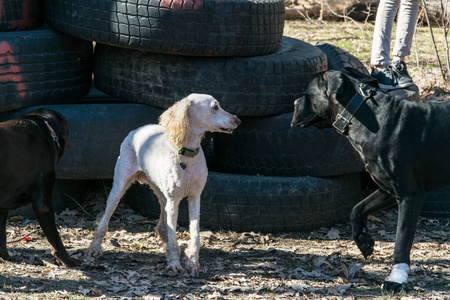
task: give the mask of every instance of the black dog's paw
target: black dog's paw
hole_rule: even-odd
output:
[[[3,260],[8,260],[10,257],[7,251],[7,250],[2,251],[4,250],[0,251],[0,258],[5,259]]]
[[[403,290],[406,290],[406,285],[404,284],[399,283],[390,281],[384,281],[382,289],[384,290],[382,291],[393,293],[399,293]]]
[[[362,230],[362,231],[354,233],[353,237],[356,244],[360,250],[365,259],[367,259],[373,253],[374,249],[374,241],[371,237],[367,232],[367,230]]]
[[[66,267],[72,268],[73,267],[77,267],[81,265],[81,261],[77,259],[69,257],[65,257],[64,260],[60,258],[56,258],[57,262],[58,263],[63,266]]]

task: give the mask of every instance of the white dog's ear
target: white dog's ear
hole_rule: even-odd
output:
[[[187,98],[184,98],[173,105],[164,112],[159,118],[159,125],[163,127],[165,132],[168,136],[171,142],[178,146],[183,146],[186,142],[188,138],[189,118],[189,111],[193,101]]]
[[[334,94],[343,94],[344,90],[344,80],[345,82],[344,76],[342,72],[334,71],[330,71],[332,72],[326,72],[324,75],[324,79],[326,83],[327,95],[329,97]]]

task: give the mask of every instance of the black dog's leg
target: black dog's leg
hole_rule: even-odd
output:
[[[383,286],[383,289],[394,292],[399,292],[407,280],[409,271],[410,259],[410,254],[416,230],[419,217],[425,198],[425,194],[422,192],[401,198],[398,205],[398,220],[395,244],[394,253],[394,265],[390,275],[386,279]]]
[[[59,263],[60,263],[67,267],[74,267],[80,265],[80,262],[76,259],[70,257],[67,252],[63,244],[59,234],[56,228],[56,226],[53,206],[52,203],[52,194],[51,192],[44,197],[45,201],[33,201],[33,207],[36,218],[40,225],[44,233],[52,248],[52,253]]]
[[[351,222],[353,239],[363,255],[366,259],[373,253],[374,245],[374,241],[371,236],[368,232],[366,224],[367,218],[370,214],[375,212],[381,209],[386,208],[396,203],[395,198],[380,188],[366,198],[360,202],[353,208],[350,219]]]
[[[0,211],[0,257],[4,259],[8,259],[9,257],[9,255],[7,251],[6,242],[6,227],[8,211]]]

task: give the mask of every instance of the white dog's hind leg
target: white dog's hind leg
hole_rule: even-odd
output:
[[[123,196],[126,191],[135,180],[135,173],[136,173],[130,160],[127,160],[123,157],[119,157],[118,161],[116,165],[114,179],[112,188],[107,200],[106,208],[103,216],[94,235],[94,238],[86,252],[86,257],[90,257],[93,258],[101,256],[103,252],[101,245],[102,241],[108,230],[108,224],[111,217],[118,205],[122,196]]]
[[[185,272],[180,263],[180,248],[177,242],[176,235],[176,230],[178,215],[178,206],[181,199],[175,199],[168,199],[166,203],[165,208],[167,219],[167,242],[166,247],[167,265],[167,271],[172,271],[182,273]],[[164,227],[164,224],[160,225]]]
[[[152,186],[152,188],[159,201],[160,205],[160,216],[157,224],[155,228],[155,230],[158,234],[163,242],[166,243],[168,242],[167,229],[167,222],[166,205],[167,201],[165,197],[157,188]]]
[[[185,252],[187,261],[186,262],[186,268],[188,269],[191,276],[198,276],[200,267],[199,263],[199,259],[200,239],[199,235],[200,211],[200,195],[188,199],[189,211],[189,220],[190,238],[189,245]]]

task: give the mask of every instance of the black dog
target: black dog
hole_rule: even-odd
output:
[[[56,258],[58,262],[66,266],[71,267],[79,265],[79,261],[70,257],[65,249],[55,225],[55,220],[52,199],[52,193],[55,182],[55,167],[64,153],[65,148],[70,145],[68,124],[66,118],[57,112],[47,109],[37,109],[19,118],[0,123],[0,246],[0,257],[4,259],[9,258],[6,246],[6,226],[8,211],[31,203],[36,217],[52,248],[52,253]]]
[[[354,207],[350,218],[354,240],[365,258],[373,253],[374,242],[367,230],[366,223],[369,214],[398,203],[398,220],[394,254],[394,265],[390,276],[386,278],[384,289],[397,292],[407,280],[410,261],[410,253],[420,212],[423,205],[426,192],[450,185],[450,159],[446,158],[450,150],[450,102],[438,103],[417,102],[399,99],[361,82],[361,79],[339,71],[330,70],[316,76],[309,84],[303,97],[295,101],[295,109],[292,125],[301,127],[314,126],[318,128],[334,127],[337,132],[347,137],[362,159],[368,172],[380,188]]]

